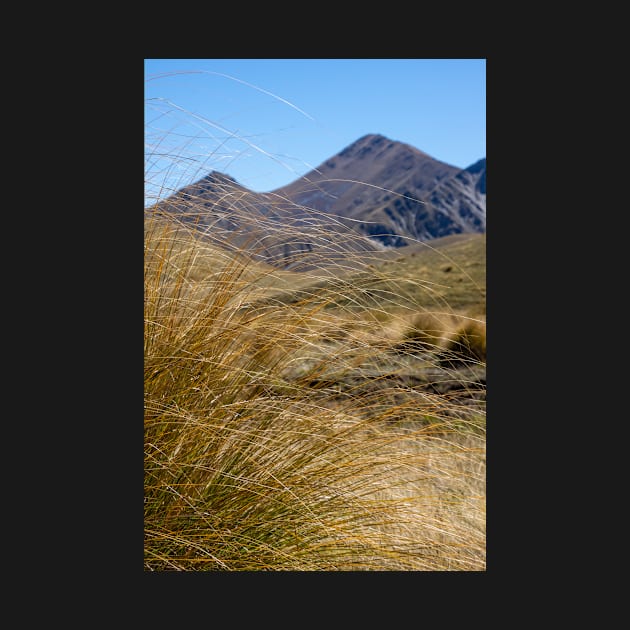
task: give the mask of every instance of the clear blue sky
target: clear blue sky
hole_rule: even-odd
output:
[[[203,177],[212,170],[224,172],[254,191],[270,191],[293,181],[337,153],[365,134],[376,133],[411,145],[448,164],[464,169],[486,155],[486,59],[145,59],[145,171],[148,195],[158,194],[156,186],[165,186],[169,192]]]

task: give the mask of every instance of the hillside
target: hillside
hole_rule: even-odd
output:
[[[311,328],[309,342],[297,349],[284,375],[289,381],[304,379],[317,389],[328,392],[350,392],[367,398],[388,396],[388,404],[408,404],[423,393],[448,395],[450,411],[458,417],[483,416],[485,405],[485,362],[469,361],[456,365],[444,360],[444,348],[457,329],[473,324],[485,331],[486,303],[486,237],[482,234],[461,234],[436,239],[429,244],[420,243],[403,249],[383,253],[380,260],[367,265],[361,270],[290,287],[244,306],[259,313],[277,313],[287,308],[307,307],[317,314],[317,326]],[[406,335],[426,319],[434,329],[430,348],[419,348],[404,341]]]

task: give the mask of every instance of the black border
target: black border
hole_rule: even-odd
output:
[[[143,571],[141,487],[142,481],[141,430],[142,398],[140,341],[141,275],[140,220],[133,197],[143,195],[139,177],[142,168],[141,139],[144,58],[178,57],[154,51],[112,67],[88,97],[107,110],[120,108],[121,114],[111,125],[99,120],[98,139],[103,143],[98,152],[90,146],[88,164],[77,154],[72,160],[78,167],[71,187],[83,202],[71,222],[80,227],[83,239],[69,255],[67,274],[62,278],[78,296],[76,312],[63,314],[73,321],[65,326],[85,339],[76,345],[72,371],[66,377],[80,410],[76,425],[76,460],[67,468],[72,477],[97,480],[98,489],[79,502],[79,547],[90,547],[96,535],[99,540],[98,565],[111,564],[115,574],[135,574]],[[433,51],[428,58],[486,58],[487,64],[490,209],[488,213],[488,416],[487,571],[457,573],[466,588],[486,575],[516,572],[518,560],[527,562],[533,544],[521,525],[532,526],[533,499],[542,475],[530,473],[533,442],[540,442],[537,396],[535,376],[540,370],[538,328],[530,320],[544,299],[539,294],[539,277],[544,279],[549,267],[544,256],[550,244],[544,237],[544,218],[537,214],[536,154],[540,147],[531,147],[530,124],[523,116],[514,95],[523,93],[522,76],[513,61],[482,51],[440,54]],[[234,586],[234,578],[254,586],[270,580],[261,574],[209,574],[196,583],[205,588],[213,575],[213,584]],[[419,579],[423,585],[450,578],[416,573],[398,576],[394,582]],[[295,574],[288,579],[295,583],[318,584],[317,579]],[[74,279],[86,265],[91,275],[89,286]],[[74,125],[89,124],[92,138],[94,121],[92,114],[82,123],[70,116]],[[108,98],[101,89],[109,80],[115,88]],[[206,55],[180,57],[251,57],[247,55]],[[109,178],[121,185],[113,192],[106,184]],[[415,53],[390,58],[424,58]],[[321,585],[334,588],[329,575]],[[287,55],[267,54],[268,58],[283,58]],[[129,114],[138,106],[138,119]]]

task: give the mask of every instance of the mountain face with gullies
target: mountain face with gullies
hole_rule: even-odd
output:
[[[338,216],[357,220],[356,229],[386,245],[398,247],[406,245],[409,239],[424,241],[452,234],[475,232],[485,232],[486,191],[485,186],[485,158],[463,170],[440,161],[407,144],[391,140],[381,135],[366,135],[298,180],[275,191],[296,203]]]
[[[346,250],[377,251],[387,247],[403,247],[416,241],[427,241],[452,234],[484,233],[486,228],[486,157],[463,169],[444,163],[409,145],[377,134],[367,134],[290,184],[266,193],[253,192],[226,175],[215,171],[195,183],[185,187],[158,204],[160,208],[183,211],[188,221],[192,220],[209,236],[250,244],[260,257],[273,263],[300,253],[312,253],[321,248],[317,238],[309,239],[309,231],[322,227],[339,235],[350,230],[357,237],[352,239],[332,238],[325,255],[342,255]]]

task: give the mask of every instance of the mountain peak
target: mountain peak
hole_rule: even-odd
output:
[[[371,134],[371,133],[363,136],[358,139],[354,144],[362,143],[379,144],[383,142],[393,142],[388,138],[380,134]]]
[[[232,177],[220,171],[212,170],[209,174],[196,183],[220,184],[237,184],[236,180]]]
[[[410,153],[427,158],[434,159],[426,153],[408,144],[399,141],[393,140],[381,134],[375,134],[371,133],[363,136],[351,144],[338,154],[340,157],[355,158],[375,157],[378,155],[379,159],[387,153],[389,158],[389,154],[396,153]]]
[[[477,173],[482,171],[486,169],[486,158],[484,157],[465,169],[467,171],[471,173]]]
[[[240,185],[238,183],[233,177],[219,171],[212,170],[209,174],[182,190],[188,192],[192,192],[198,195],[207,192],[219,192],[227,190],[231,190]]]

